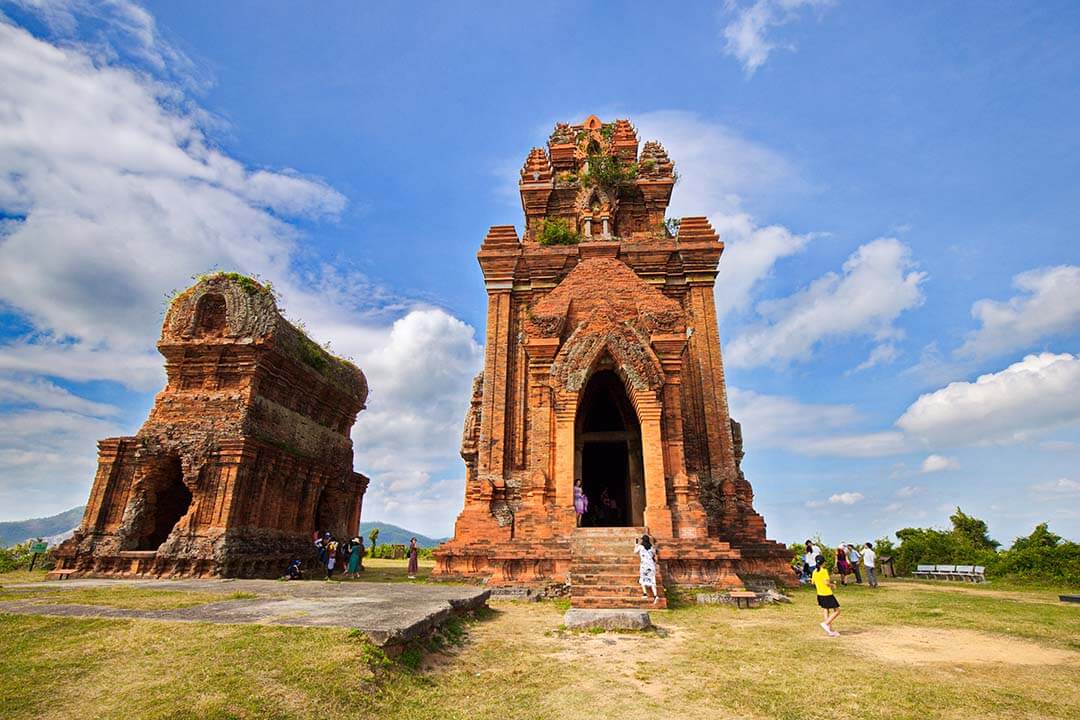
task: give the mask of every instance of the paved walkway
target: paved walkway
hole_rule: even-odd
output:
[[[16,600],[0,602],[0,612],[35,615],[147,619],[172,621],[358,628],[379,646],[401,644],[427,632],[456,614],[484,607],[491,591],[472,586],[402,583],[248,580],[129,580],[74,579],[43,584],[38,583],[4,586],[9,591],[29,590],[62,593],[69,590],[108,587],[132,587],[175,591],[225,593],[248,592],[257,594],[258,598],[230,600],[171,610],[145,610],[71,604],[42,604]]]

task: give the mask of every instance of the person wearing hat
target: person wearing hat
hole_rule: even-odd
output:
[[[361,561],[363,550],[363,544],[360,537],[356,536],[349,541],[348,552],[348,557],[347,574],[357,578],[358,573],[361,568]]]

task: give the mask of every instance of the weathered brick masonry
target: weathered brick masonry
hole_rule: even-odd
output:
[[[451,540],[436,551],[438,577],[481,577],[500,584],[571,583],[576,603],[584,605],[627,604],[588,567],[616,574],[626,570],[590,560],[588,537],[602,537],[606,555],[613,535],[577,530],[572,498],[574,478],[581,478],[592,505],[584,525],[646,527],[660,542],[663,578],[679,584],[719,587],[741,586],[741,575],[768,575],[790,582],[785,548],[766,539],[764,519],[753,509],[753,491],[740,470],[741,432],[729,416],[713,290],[723,245],[705,217],[683,218],[675,233],[664,217],[675,181],[674,165],[659,142],[647,142],[639,153],[636,131],[626,119],[605,125],[593,115],[581,125],[558,124],[545,147],[530,151],[519,184],[526,221],[521,239],[513,226],[492,226],[477,253],[489,296],[484,370],[474,383],[461,450],[467,469],[465,503]],[[562,245],[540,243],[552,219],[577,232],[581,242]],[[579,586],[600,588],[579,596]]]
[[[81,527],[58,551],[60,569],[74,569],[80,574],[268,577],[281,573],[291,559],[310,557],[312,531],[328,530],[340,537],[357,531],[367,478],[354,472],[350,430],[369,393],[363,372],[350,363],[331,356],[282,317],[269,290],[248,278],[220,273],[202,280],[171,302],[157,348],[165,358],[168,381],[137,436],[104,439],[99,444],[99,464]]]

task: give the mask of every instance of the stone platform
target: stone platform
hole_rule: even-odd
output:
[[[73,579],[44,585],[36,583],[3,586],[6,591],[48,591],[61,595],[69,590],[110,587],[130,587],[144,589],[191,592],[224,593],[243,592],[257,594],[257,598],[220,601],[188,608],[168,610],[144,610],[73,604],[37,604],[20,600],[0,602],[0,613],[58,616],[144,619],[174,622],[195,622],[356,628],[381,647],[402,645],[436,628],[453,616],[485,607],[491,591],[475,587],[441,584],[303,581],[284,582],[265,580],[141,580]]]
[[[563,624],[569,629],[590,629],[597,628],[605,630],[645,630],[653,627],[649,613],[643,610],[629,609],[586,609],[572,608],[565,613]]]

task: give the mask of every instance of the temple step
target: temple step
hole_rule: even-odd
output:
[[[643,527],[603,527],[599,528],[576,528],[570,538],[572,553],[570,572],[571,603],[574,608],[666,608],[662,585],[658,577],[658,589],[662,598],[654,605],[651,598],[642,600],[639,583],[639,559],[634,550],[634,541],[645,533]]]

